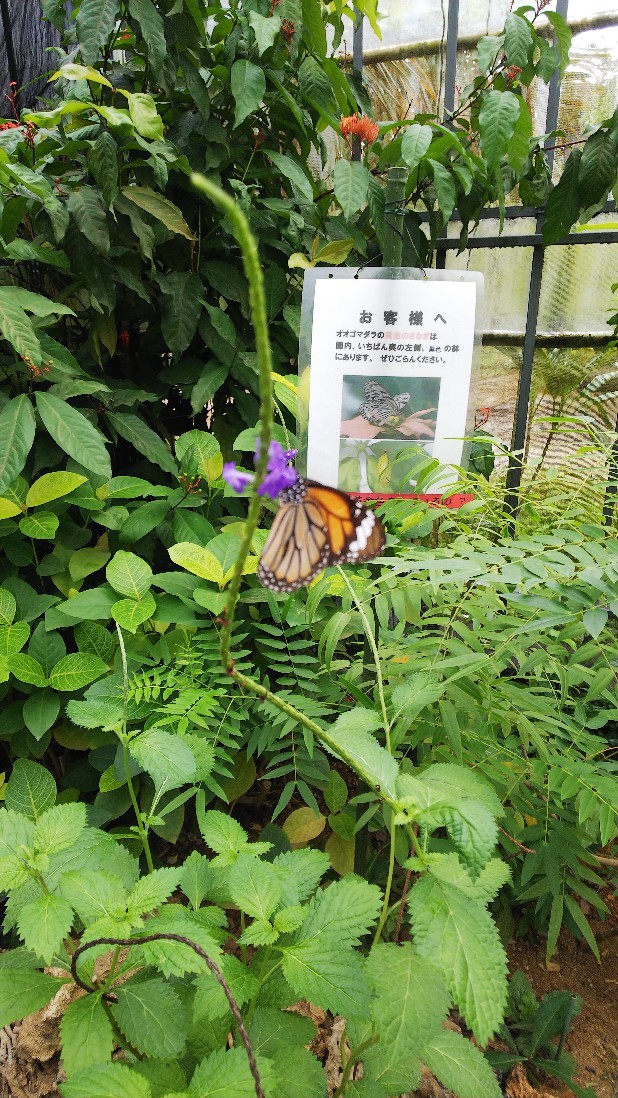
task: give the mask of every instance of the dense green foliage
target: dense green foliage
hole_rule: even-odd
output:
[[[268,323],[274,362],[275,438],[293,439],[300,284],[297,270],[312,263],[380,262],[386,219],[381,174],[403,162],[408,172],[403,261],[428,262],[438,233],[457,204],[466,233],[483,207],[518,188],[524,201],[547,202],[546,241],[556,240],[606,197],[616,177],[616,117],[590,136],[552,189],[541,137],[533,137],[527,100],[515,91],[565,65],[569,31],[554,13],[557,45],[546,44],[523,9],[509,16],[504,36],[479,43],[479,72],[448,127],[427,116],[384,125],[359,162],[338,156],[331,183],[321,176],[343,115],[370,110],[363,88],[334,56],[351,12],[343,2],[242,0],[227,7],[198,0],[80,0],[49,105],[0,133],[1,224],[0,469],[0,739],[11,774],[0,819],[0,887],[8,895],[4,929],[22,942],[0,964],[0,1021],[5,1025],[46,1004],[63,980],[77,977],[88,994],[70,1003],[62,1027],[66,1098],[154,1098],[257,1093],[239,1024],[198,947],[220,968],[244,1017],[267,1098],[322,1098],[326,1080],[308,1046],[314,1026],[285,1009],[300,997],[346,1018],[349,1047],[338,1095],[393,1096],[416,1085],[421,1061],[463,1098],[498,1095],[497,1083],[476,1045],[441,1026],[452,1003],[481,1045],[499,1029],[506,1003],[505,957],[489,903],[507,931],[511,908],[546,934],[550,957],[562,924],[597,948],[580,899],[604,913],[596,853],[617,835],[614,742],[617,586],[616,548],[592,513],[529,495],[515,539],[497,489],[473,478],[479,499],[455,518],[440,518],[423,504],[387,504],[388,550],[376,566],[331,572],[295,596],[274,596],[254,579],[267,514],[239,559],[246,505],[221,480],[223,459],[253,454],[260,417],[268,429],[253,326]],[[233,217],[195,194],[194,169],[232,193],[257,242],[264,271],[265,307],[247,290]],[[244,795],[256,803],[267,790],[267,823],[257,844],[223,811]],[[111,942],[81,952],[92,939],[127,939],[161,932],[188,940],[136,943],[101,972],[92,964]],[[160,865],[163,851],[195,820],[212,859],[195,851],[172,868]],[[229,595],[245,576],[224,671],[218,646]],[[397,945],[405,904],[399,884],[411,875],[405,923],[413,941]],[[64,3],[45,0],[47,16],[64,28]],[[113,1047],[124,1048],[124,1063],[110,1062]],[[312,838],[325,849],[296,850]],[[54,963],[67,977],[40,972]],[[356,5],[375,20],[375,4]]]

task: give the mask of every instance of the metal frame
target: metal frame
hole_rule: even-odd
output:
[[[521,234],[503,235],[494,234],[467,240],[466,250],[499,247],[529,247],[533,248],[521,366],[507,479],[506,501],[514,522],[519,504],[519,492],[523,468],[521,460],[527,432],[534,353],[536,345],[586,346],[602,342],[608,338],[599,333],[538,333],[537,329],[545,250],[542,234],[543,209],[512,206],[507,208],[504,215],[508,220],[523,217],[535,217],[535,231]],[[459,37],[459,0],[449,0],[443,99],[445,123],[454,112],[456,84],[457,49],[474,47],[479,36]],[[443,45],[440,41],[410,43],[362,52],[362,22],[357,19],[354,36],[354,68],[361,75],[363,65],[439,53]],[[600,228],[596,230],[568,234],[554,246],[618,242],[618,231]],[[550,133],[557,129],[559,115],[561,83],[560,73],[556,70],[550,82],[546,115],[545,132]],[[569,25],[574,33],[618,24],[618,14],[591,17]],[[447,251],[460,248],[459,239],[448,237],[448,225],[440,235],[436,244],[435,266],[444,269]],[[519,333],[493,332],[485,337],[487,343],[523,343]],[[616,486],[610,484],[607,491],[604,518],[606,523],[611,523],[617,496]],[[610,481],[618,475],[618,444],[610,462]],[[566,21],[568,14],[568,0],[558,0],[556,10]],[[488,209],[481,212],[481,218],[497,218],[498,210]],[[550,169],[553,164],[553,150],[546,138],[546,147]],[[539,32],[553,37],[553,29],[548,22]],[[601,212],[615,212],[615,203],[609,202]],[[458,218],[452,215],[451,222],[456,223]],[[363,59],[359,69],[359,56]]]

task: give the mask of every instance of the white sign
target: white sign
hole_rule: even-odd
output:
[[[414,467],[427,466],[430,457],[447,466],[462,464],[465,437],[471,430],[468,417],[479,296],[482,292],[482,276],[472,272],[419,271],[401,268],[363,269],[356,278],[354,268],[306,271],[301,332],[301,391],[306,405],[299,414],[303,445],[303,418],[306,426],[306,471],[309,478],[347,491],[408,493],[415,491]],[[443,474],[423,491],[445,490],[455,477]],[[309,368],[309,401],[302,375]]]

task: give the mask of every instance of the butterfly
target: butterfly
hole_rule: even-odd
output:
[[[359,412],[369,423],[375,426],[384,426],[393,417],[397,417],[410,400],[410,394],[406,392],[391,396],[383,386],[374,381],[368,381],[364,387],[367,401],[360,405]]]
[[[385,533],[383,525],[373,512],[341,491],[299,477],[296,483],[280,494],[280,505],[260,558],[257,575],[264,586],[275,592],[291,592],[309,583],[327,566],[340,563],[359,563],[373,559],[384,549]]]

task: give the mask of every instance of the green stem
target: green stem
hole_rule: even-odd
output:
[[[123,751],[123,762],[128,789],[136,817],[136,821],[149,872],[154,872],[154,865],[149,845],[147,828],[145,827],[131,776],[128,743],[129,739],[127,731],[127,712],[129,685],[128,680],[128,665],[123,635],[120,626],[116,622],[123,672],[123,718],[122,731],[120,735]]]
[[[355,1048],[350,1050],[350,1055],[345,1065],[340,1083],[333,1094],[333,1098],[340,1098],[344,1095],[353,1070],[360,1059],[364,1051],[370,1047],[378,1041],[378,1035],[374,1035],[364,1041]]]
[[[373,654],[376,671],[377,683],[385,732],[387,750],[391,755],[390,726],[387,715],[385,700],[383,680],[378,650],[374,634],[361,602],[358,598],[354,589],[343,569],[338,564],[337,568],[346,585],[363,623],[365,634]]]
[[[389,913],[390,899],[394,874],[395,852],[395,827],[393,814],[391,812],[391,820],[389,832],[390,838],[389,861],[387,880],[385,890],[381,914],[376,929],[373,942],[373,947],[379,942]]]
[[[220,651],[223,668],[231,674],[234,666],[231,654],[231,636],[244,565],[257,524],[261,503],[257,490],[265,475],[273,426],[272,360],[263,277],[256,243],[245,215],[230,196],[202,175],[194,173],[190,179],[196,189],[221,209],[230,223],[241,250],[243,265],[249,286],[249,298],[252,322],[255,334],[259,379],[260,417],[259,450],[252,495],[231,583],[226,608],[225,621],[220,638]]]

